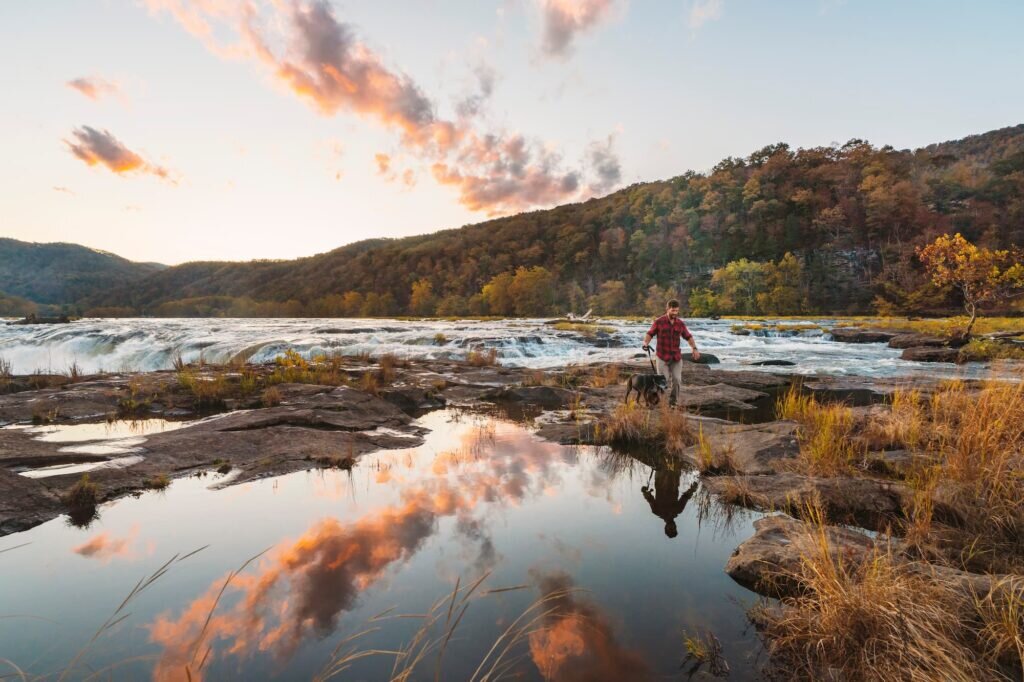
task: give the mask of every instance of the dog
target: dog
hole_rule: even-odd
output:
[[[627,389],[624,402],[628,402],[631,393],[635,391],[639,400],[643,401],[647,407],[654,407],[659,404],[662,395],[668,388],[667,378],[658,374],[633,374],[627,380]]]

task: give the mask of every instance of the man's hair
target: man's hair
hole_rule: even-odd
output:
[[[667,302],[666,307],[667,308],[676,308],[680,307],[680,302],[676,299],[672,299]]]

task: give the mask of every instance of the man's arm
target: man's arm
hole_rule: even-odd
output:
[[[700,354],[697,348],[695,340],[693,336],[689,331],[684,322],[682,335],[689,345],[691,349],[692,358],[695,362],[700,360]]]
[[[700,353],[697,348],[696,343],[692,334],[687,340],[688,343],[691,349],[692,355],[694,361],[699,361],[700,357]]]

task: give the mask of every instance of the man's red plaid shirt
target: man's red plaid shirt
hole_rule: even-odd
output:
[[[657,339],[656,355],[665,362],[676,362],[682,360],[680,338],[689,340],[691,335],[685,324],[679,317],[671,318],[666,314],[655,319],[648,332],[649,335]]]

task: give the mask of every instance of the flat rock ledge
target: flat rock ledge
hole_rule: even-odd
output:
[[[785,515],[778,514],[762,518],[754,522],[755,534],[738,546],[726,563],[725,572],[738,583],[764,596],[779,598],[798,595],[802,588],[799,576],[804,558],[820,552],[819,537],[815,536],[818,529]],[[877,552],[890,552],[897,561],[904,561],[909,570],[945,583],[961,591],[966,599],[983,598],[998,584],[1008,590],[1010,576],[979,574],[959,570],[954,568],[907,560],[900,540],[883,536],[873,537],[859,531],[844,527],[826,526],[821,529],[833,558],[842,561],[847,567],[854,567]]]
[[[838,523],[848,523],[871,529],[881,529],[903,517],[904,501],[913,494],[903,483],[869,478],[840,477],[836,478],[818,477],[789,472],[784,472],[772,475],[743,475],[708,477],[705,482],[707,488],[721,497],[726,502],[761,511],[781,511],[802,517],[811,506],[820,504],[830,521]]]

